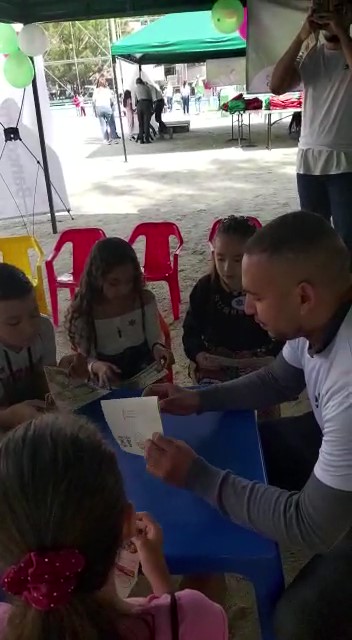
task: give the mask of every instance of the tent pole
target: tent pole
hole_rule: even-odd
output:
[[[128,161],[127,156],[126,144],[123,126],[121,108],[119,97],[119,93],[117,76],[116,69],[116,56],[113,56],[113,72],[115,88],[117,103],[121,130],[121,134],[123,146],[125,162],[127,162]]]
[[[43,163],[43,169],[46,187],[49,209],[51,220],[52,230],[54,234],[58,234],[57,222],[56,218],[50,174],[45,138],[42,116],[37,83],[35,63],[32,57],[32,61],[35,71],[32,83],[32,87],[35,109],[38,129],[38,133]]]

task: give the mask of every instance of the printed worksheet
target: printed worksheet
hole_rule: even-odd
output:
[[[78,381],[71,378],[66,370],[56,367],[44,367],[44,370],[48,385],[51,398],[58,409],[63,410],[73,411],[78,409],[93,401],[102,398],[109,391],[100,389],[83,381]]]
[[[239,375],[243,375],[260,369],[265,366],[267,366],[273,362],[274,358],[271,356],[258,357],[244,358],[234,358],[221,356],[213,354],[208,354],[207,357],[216,367],[223,368],[221,367],[238,369]]]
[[[158,398],[154,396],[149,397],[144,397],[102,400],[101,404],[105,419],[121,449],[127,452],[144,456],[144,450],[145,440],[150,439],[155,432],[163,433],[162,423],[159,408]]]
[[[123,382],[122,386],[132,389],[143,389],[152,384],[163,378],[167,375],[167,371],[165,369],[159,370],[156,362],[150,365],[146,368],[133,377],[124,382]]]

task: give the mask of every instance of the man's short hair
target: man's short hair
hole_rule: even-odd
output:
[[[321,216],[313,213],[302,211],[295,211],[276,218],[257,231],[246,243],[245,253],[249,255],[264,254],[271,258],[275,258],[290,261],[298,267],[311,267],[330,282],[332,278],[343,277],[349,274],[351,258],[348,249],[332,226]]]

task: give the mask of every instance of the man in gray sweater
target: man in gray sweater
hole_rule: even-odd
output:
[[[191,490],[218,508],[236,523],[249,527],[278,542],[297,546],[316,554],[286,591],[277,608],[276,627],[278,640],[321,640],[325,638],[352,638],[351,584],[352,546],[347,537],[352,524],[352,287],[348,250],[327,221],[315,214],[295,212],[277,218],[255,234],[248,242],[242,266],[243,286],[246,293],[246,311],[275,338],[287,341],[283,350],[271,366],[231,382],[191,391],[168,385],[155,385],[148,392],[160,397],[162,411],[186,416],[195,412],[244,409],[261,409],[294,399],[306,388],[312,407],[312,413],[261,424],[260,433],[269,482],[269,486],[250,481],[211,466],[184,443],[157,435],[145,447],[148,470],[166,481]]]

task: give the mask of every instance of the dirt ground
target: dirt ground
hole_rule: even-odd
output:
[[[179,134],[172,139],[159,140],[150,145],[141,146],[127,141],[129,157],[128,163],[124,163],[121,144],[109,147],[101,144],[96,122],[91,115],[84,119],[77,119],[73,111],[65,114],[55,114],[55,127],[74,219],[65,214],[58,216],[59,230],[75,227],[97,226],[103,228],[107,235],[117,235],[127,239],[136,224],[142,221],[167,220],[177,223],[185,240],[180,257],[179,273],[182,299],[180,321],[172,321],[170,302],[166,285],[150,286],[156,293],[160,309],[170,326],[175,360],[175,380],[181,384],[187,383],[187,366],[181,345],[182,321],[191,287],[208,268],[209,254],[207,239],[210,228],[215,219],[229,214],[257,216],[263,223],[298,206],[295,179],[295,165],[296,143],[287,137],[287,120],[273,127],[273,151],[265,149],[265,126],[259,117],[252,127],[252,140],[258,146],[239,149],[235,141],[229,141],[231,132],[230,119],[212,115],[192,118],[190,133]],[[230,576],[228,608],[232,630],[238,640],[254,640],[259,637],[251,587],[240,578]],[[55,241],[48,218],[43,216],[35,219],[35,233],[46,254],[50,253]],[[284,566],[288,580],[292,579],[304,560],[300,555],[289,550],[284,552]],[[1,222],[1,235],[25,234],[23,224],[12,221]],[[60,355],[68,351],[67,339],[61,324],[57,332],[58,351]],[[302,412],[307,405],[301,400],[283,408],[284,415]],[[68,251],[63,253],[57,263],[58,272],[69,270],[70,256]],[[69,300],[64,292],[60,297],[61,321]],[[138,246],[138,253],[142,257],[143,247]],[[32,220],[26,221],[31,230]]]

